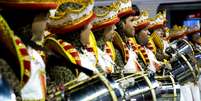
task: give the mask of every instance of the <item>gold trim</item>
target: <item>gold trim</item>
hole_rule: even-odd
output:
[[[70,26],[71,25],[76,25],[88,19],[93,16],[93,11],[91,11],[90,14],[86,15],[83,16],[83,17],[73,20],[75,21],[65,22],[61,25],[51,25],[51,23],[47,24],[50,26],[50,30],[52,28],[59,28],[64,27],[68,25]],[[50,18],[50,19],[54,20],[58,20],[61,18]]]

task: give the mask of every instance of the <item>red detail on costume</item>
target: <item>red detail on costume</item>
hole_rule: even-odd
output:
[[[41,86],[43,97],[45,97],[46,93],[46,78],[44,73],[40,73],[40,76]]]
[[[31,65],[30,61],[24,60],[23,61],[24,68],[28,70],[29,71],[31,71]]]
[[[21,44],[23,42],[19,39],[17,39],[15,40],[17,45]]]
[[[111,50],[110,49],[106,49],[107,54],[108,53],[111,53]]]
[[[65,45],[64,48],[66,51],[73,48],[73,46],[71,45]]]
[[[126,63],[128,61],[129,57],[127,56],[125,57]]]
[[[53,2],[0,2],[0,6],[5,9],[13,9],[11,10],[16,9],[29,10],[27,9],[32,10],[45,10],[54,9],[58,6],[57,3]]]
[[[26,49],[27,48],[21,48],[20,51],[21,55],[26,56],[28,55],[28,53]]]
[[[120,11],[118,14],[118,17],[122,17],[135,14],[135,12],[132,8],[128,8],[128,9]]]
[[[109,21],[107,21],[101,24],[95,25],[94,24],[92,30],[97,30],[110,26],[115,24],[119,22],[121,20],[117,17],[114,18]]]
[[[58,41],[61,45],[64,41],[60,39],[59,41],[58,39]]]
[[[76,64],[81,65],[81,61],[79,60],[75,60],[76,62]]]
[[[29,79],[29,76],[25,75],[24,74],[23,79],[24,84],[26,84]]]
[[[78,52],[71,52],[70,54],[74,57],[79,57],[79,56]]]
[[[87,48],[85,49],[89,52],[94,52],[93,48]]]

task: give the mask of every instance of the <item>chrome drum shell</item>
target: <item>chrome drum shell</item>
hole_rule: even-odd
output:
[[[122,87],[122,88],[124,92],[124,99],[127,101],[147,101],[151,100],[152,101],[156,101],[157,99],[156,100],[156,95],[157,95],[155,91],[158,86],[159,86],[157,82],[154,78],[155,77],[148,77],[148,75],[143,73],[144,72],[141,72],[137,73],[127,76],[116,81],[117,82],[119,83],[120,87]]]
[[[157,96],[157,101],[180,101],[180,85],[173,80],[175,79],[171,76],[156,76],[155,78],[158,82],[160,86],[158,87],[156,91],[158,95]]]
[[[172,59],[170,62],[171,66],[172,66],[171,75],[173,75],[174,79],[180,83],[181,84],[183,84],[190,81],[194,82],[197,81],[200,73],[198,66],[194,60],[188,55],[184,55],[179,53],[178,52],[174,58],[176,59]]]

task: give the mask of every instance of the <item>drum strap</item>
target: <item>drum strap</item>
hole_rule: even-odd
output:
[[[112,42],[107,41],[104,47],[104,51],[111,57],[114,62],[116,58],[116,55],[114,47]]]
[[[135,53],[139,54],[138,48],[138,44],[135,42],[133,38],[128,38],[128,42],[127,40],[128,43],[132,48]]]

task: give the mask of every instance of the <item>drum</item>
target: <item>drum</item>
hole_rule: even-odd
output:
[[[179,53],[177,53],[174,58],[175,59],[170,60],[170,63],[172,67],[171,73],[176,81],[177,81],[181,84],[183,84],[189,81],[197,81],[199,74],[199,69],[197,65],[192,56],[188,55],[184,55]]]
[[[156,91],[157,93],[157,101],[180,101],[180,85],[173,80],[175,79],[171,76],[157,76],[154,78],[158,81],[159,85],[159,86]]]
[[[190,56],[190,54],[194,55],[194,52],[192,47],[189,42],[185,41],[187,40],[181,39],[183,40],[176,40],[170,43],[170,47],[171,47],[179,53],[185,54],[189,54]]]
[[[143,73],[144,72],[140,72],[138,73],[134,73],[136,74],[129,75],[120,79],[116,80],[117,84],[118,82],[121,88],[122,88],[124,92],[124,96],[123,99],[125,99],[127,101],[155,101],[157,100],[156,95],[157,95],[155,91],[158,86],[159,86],[157,82],[154,78],[155,77],[148,77],[148,75]]]
[[[87,79],[88,80],[80,81],[76,81],[78,80],[71,81],[64,85],[65,90],[63,91],[59,91],[55,93],[55,96],[57,96],[57,98],[59,98],[58,95],[61,98],[63,97],[64,100],[71,101],[121,101],[123,93],[121,89],[118,85],[117,82],[116,84],[112,78],[107,78],[107,79],[101,74],[102,75],[98,75],[100,74],[93,76]],[[56,97],[53,98],[53,95],[49,95],[48,99],[52,99],[56,98]],[[57,100],[62,100],[60,99],[56,99]]]

